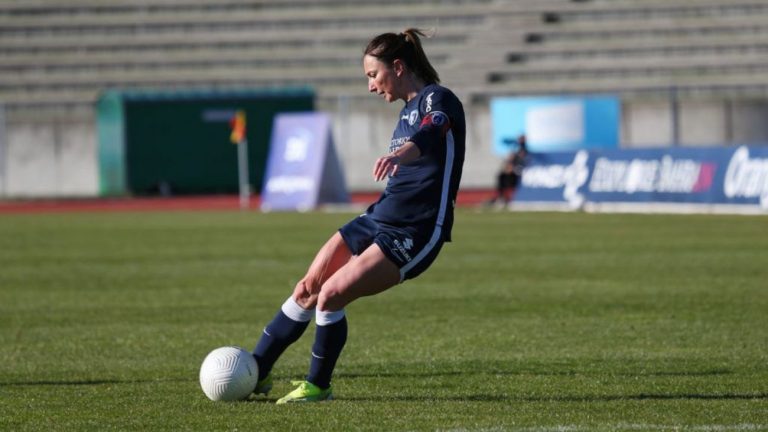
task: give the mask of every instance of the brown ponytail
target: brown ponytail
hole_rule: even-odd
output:
[[[426,36],[422,30],[414,28],[408,28],[399,34],[391,33],[380,34],[372,39],[364,50],[364,55],[370,55],[391,66],[395,59],[400,59],[418,77],[427,84],[439,83],[440,81],[438,74],[432,66],[423,50],[419,36]]]

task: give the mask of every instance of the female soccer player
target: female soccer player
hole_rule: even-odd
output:
[[[386,188],[378,200],[363,214],[340,228],[319,251],[307,271],[271,322],[267,325],[253,353],[259,365],[259,382],[254,392],[266,394],[272,389],[271,370],[278,357],[303,334],[313,316],[317,324],[309,371],[305,381],[297,382],[298,387],[276,403],[321,401],[332,399],[331,375],[347,338],[347,324],[344,308],[357,298],[377,294],[418,275],[427,269],[437,256],[444,242],[450,241],[455,201],[460,181],[465,152],[465,119],[462,104],[450,90],[439,85],[439,77],[424,53],[419,36],[425,36],[419,29],[407,29],[402,34],[387,33],[374,37],[364,50],[363,65],[369,91],[383,97],[387,102],[404,101],[389,147],[389,153],[375,160],[372,173],[376,181],[387,180]]]

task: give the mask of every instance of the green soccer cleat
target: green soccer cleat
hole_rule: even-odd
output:
[[[266,396],[271,390],[273,386],[273,382],[272,375],[270,374],[263,379],[258,381],[253,393],[257,395],[262,394]]]
[[[277,404],[281,404],[303,402],[317,402],[333,399],[331,386],[330,388],[324,390],[313,384],[307,381],[292,381],[292,385],[298,385],[297,388],[276,402]]]

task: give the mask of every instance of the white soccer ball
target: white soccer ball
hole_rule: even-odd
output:
[[[247,398],[255,388],[258,380],[258,365],[251,353],[237,346],[228,346],[215,349],[208,354],[202,363],[199,377],[202,390],[208,398],[214,401],[228,401],[241,400]]]

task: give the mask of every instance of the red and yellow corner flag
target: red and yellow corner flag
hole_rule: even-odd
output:
[[[238,144],[245,140],[246,132],[246,115],[244,111],[240,110],[235,113],[235,114],[230,120],[230,124],[232,131],[230,137],[231,143]]]

